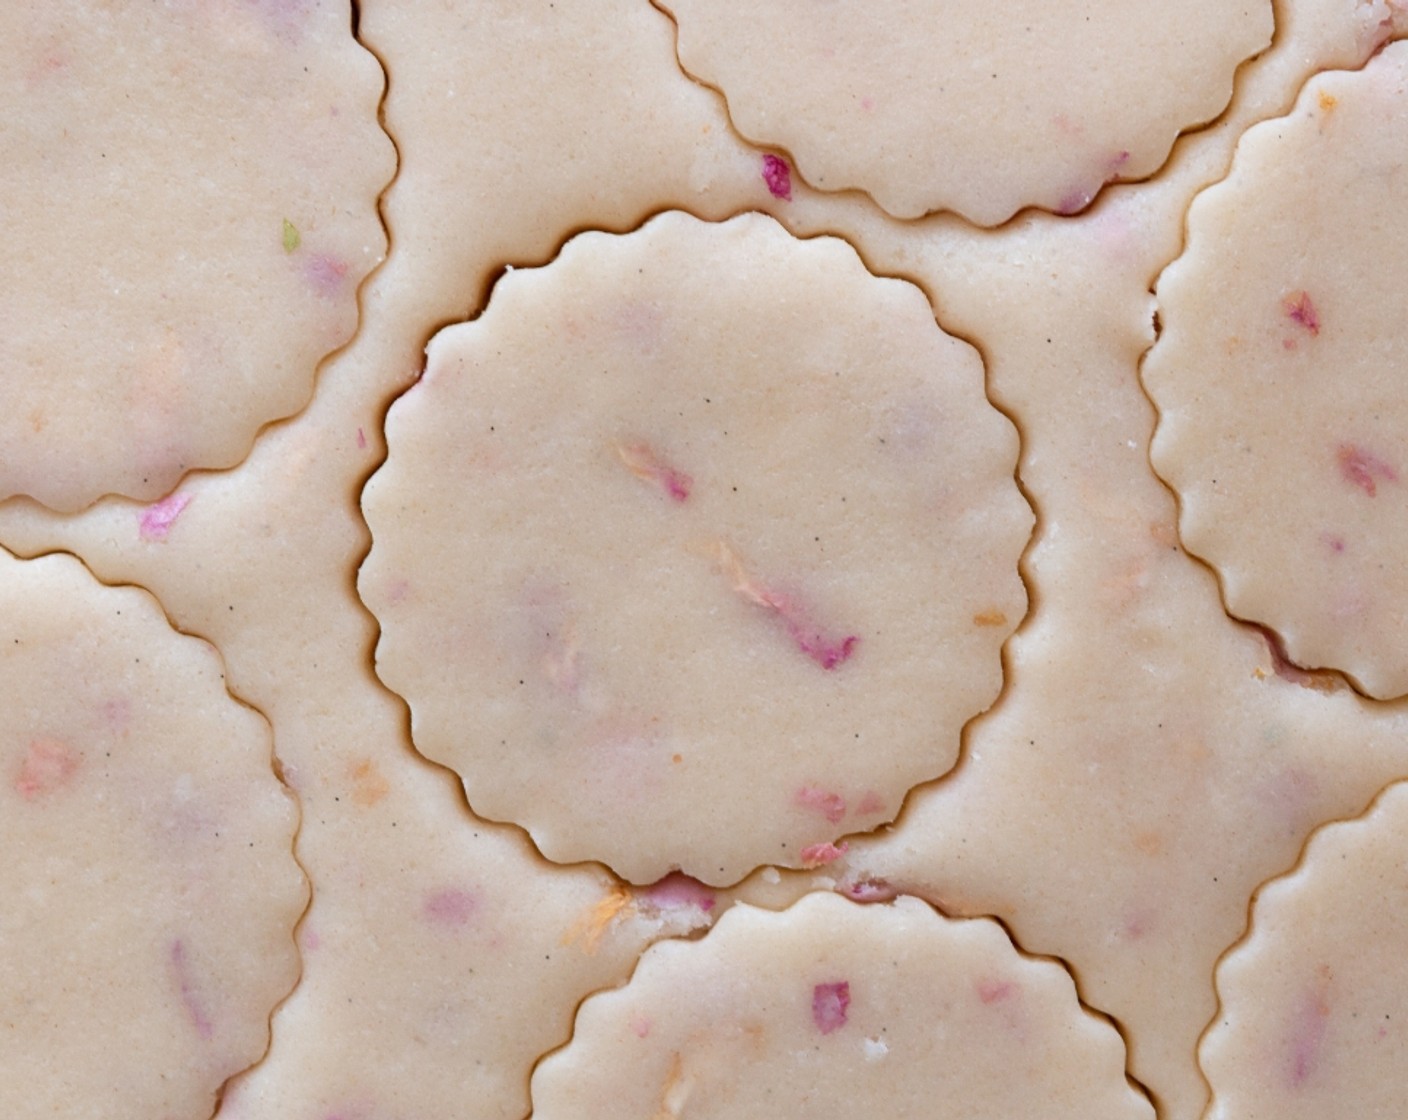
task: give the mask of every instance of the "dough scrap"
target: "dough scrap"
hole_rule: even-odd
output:
[[[914,898],[864,907],[820,891],[778,914],[739,903],[700,942],[663,941],[645,952],[629,985],[589,998],[579,1010],[572,1042],[540,1063],[531,1086],[536,1120],[570,1117],[708,1118],[758,1115],[816,1120],[864,1115],[987,1118],[1040,1115],[1046,1118],[1153,1118],[1153,1109],[1125,1080],[1123,1044],[1114,1030],[1079,1007],[1071,977],[1055,964],[1020,957],[998,924],[985,920],[951,921]]]
[[[348,34],[345,9],[301,3],[181,2],[133,7],[67,0],[17,0],[0,8],[0,86],[8,117],[0,133],[0,196],[6,199],[7,266],[0,287],[0,366],[5,372],[4,408],[0,412],[0,498],[22,493],[70,513],[111,492],[146,500],[165,494],[191,469],[231,467],[246,454],[259,427],[306,404],[318,360],[347,340],[357,323],[356,286],[385,248],[374,199],[392,173],[394,154],[375,117],[382,77],[376,63]]]
[[[593,233],[573,239],[551,266],[506,275],[480,320],[442,332],[431,344],[426,375],[388,415],[389,460],[363,493],[374,545],[360,576],[361,595],[382,624],[378,673],[410,702],[418,749],[460,772],[475,811],[525,826],[550,860],[600,859],[633,883],[649,883],[678,868],[714,886],[735,882],[761,863],[806,867],[836,838],[892,820],[907,790],[954,765],[961,725],[991,702],[1001,685],[1000,646],[1025,612],[1025,592],[1015,568],[1032,521],[1013,479],[1017,435],[983,395],[981,363],[971,347],[942,333],[916,287],[868,274],[849,245],[828,237],[800,243],[761,214],[713,225],[673,212],[624,237]]]
[[[1324,828],[1309,844],[1303,865],[1294,874],[1267,887],[1256,901],[1249,938],[1222,962],[1217,977],[1223,1012],[1204,1040],[1199,1054],[1215,1095],[1210,1120],[1263,1116],[1298,1120],[1336,1115],[1389,1116],[1400,1114],[1408,1097],[1408,979],[1402,967],[1404,930],[1408,928],[1408,785],[1391,786],[1365,818]]]
[[[1153,464],[1181,495],[1181,529],[1189,548],[1217,566],[1231,612],[1275,628],[1297,664],[1342,669],[1376,699],[1408,694],[1408,470],[1408,386],[1402,370],[1408,335],[1401,294],[1408,286],[1408,42],[1390,45],[1361,72],[1323,74],[1307,84],[1293,114],[1247,132],[1228,179],[1199,197],[1190,213],[1188,249],[1157,284],[1164,333],[1145,363],[1144,380],[1161,413]]]
[[[656,0],[676,19],[680,62],[690,74],[722,90],[737,128],[752,141],[790,151],[807,183],[824,190],[863,189],[891,214],[905,219],[948,208],[984,226],[997,225],[1028,205],[1068,214],[1085,208],[1107,181],[1145,178],[1163,164],[1178,133],[1217,116],[1229,102],[1235,68],[1270,42],[1273,9],[1263,0],[1230,5],[1219,0],[1187,0],[1158,8],[1116,0],[995,5],[977,0],[797,0],[760,4],[737,0]]]
[[[270,1010],[291,989],[300,970],[291,931],[307,900],[307,885],[291,853],[298,812],[271,770],[269,727],[226,692],[219,660],[207,645],[174,633],[151,598],[136,589],[102,587],[68,556],[21,562],[0,551],[0,833],[0,900],[0,1092],[0,1115],[206,1120],[221,1084],[264,1054]]]

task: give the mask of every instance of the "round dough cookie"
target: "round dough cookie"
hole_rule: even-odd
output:
[[[1256,1117],[1308,1120],[1331,1116],[1389,1117],[1403,1115],[1408,1103],[1408,978],[1401,963],[1408,918],[1408,784],[1389,789],[1370,813],[1360,820],[1331,826],[1313,838],[1297,873],[1264,889],[1253,911],[1250,937],[1222,963],[1217,976],[1223,1012],[1205,1038],[1200,1056],[1215,1097],[1209,1120],[1249,1120]]]
[[[300,969],[291,932],[307,900],[306,884],[291,852],[297,811],[271,769],[269,727],[227,693],[219,659],[209,645],[173,632],[150,595],[133,588],[103,588],[68,556],[21,562],[0,550],[0,852],[0,1008],[0,1116],[206,1119],[222,1083],[265,1053],[271,1008],[291,990]]]
[[[1096,0],[1057,4],[1036,0],[1000,5],[975,0],[791,0],[762,4],[741,0],[656,0],[677,20],[679,60],[690,74],[722,91],[737,129],[751,141],[786,148],[806,182],[821,190],[863,189],[891,214],[905,219],[948,208],[981,225],[996,225],[1028,205],[1068,214],[1084,208],[1107,181],[1146,177],[1164,163],[1179,132],[1217,116],[1229,102],[1236,67],[1270,42],[1273,19],[1268,1],[1181,0],[1175,5]]]
[[[1292,115],[1248,131],[1227,181],[1201,194],[1190,212],[1188,250],[1162,275],[1157,291],[1164,331],[1144,365],[1144,380],[1160,412],[1152,461],[1181,498],[1181,529],[1188,547],[1218,568],[1230,611],[1276,629],[1295,663],[1342,669],[1372,696],[1382,699],[1408,693],[1408,447],[1408,386],[1402,369],[1408,334],[1402,294],[1408,287],[1408,42],[1390,46],[1361,72],[1324,74],[1309,83]]]
[[[0,7],[0,95],[7,117],[0,129],[0,197],[4,197],[7,263],[0,286],[0,369],[5,370],[0,425],[0,498],[22,493],[69,513],[111,492],[146,500],[169,492],[189,469],[229,467],[244,457],[261,425],[299,410],[309,398],[317,361],[349,338],[357,319],[356,286],[385,248],[374,200],[394,167],[394,154],[375,117],[383,80],[377,62],[350,38],[346,5],[216,0],[132,6],[69,0],[11,0]]]
[[[548,267],[506,274],[480,320],[445,330],[431,342],[425,375],[387,417],[388,460],[363,493],[374,544],[359,581],[364,600],[382,624],[377,672],[409,702],[418,749],[459,772],[476,813],[521,824],[553,861],[602,860],[633,883],[649,883],[678,868],[714,886],[735,882],[761,863],[799,867],[823,861],[830,841],[893,820],[908,789],[954,765],[962,724],[993,701],[1001,685],[1000,647],[1026,609],[1017,563],[1033,519],[1013,480],[1017,434],[984,397],[982,363],[972,347],[943,333],[917,287],[871,276],[848,245],[831,237],[799,242],[768,217],[748,214],[717,226],[672,212],[627,235],[581,234]]]
[[[579,1010],[572,1042],[540,1063],[531,1085],[535,1120],[608,1116],[644,1120],[686,1116],[694,1120],[766,1115],[774,1120],[828,1120],[867,1115],[945,1120],[982,1120],[1039,1115],[1046,1120],[1152,1120],[1154,1110],[1126,1082],[1122,1041],[1112,1028],[1080,1008],[1071,978],[1057,964],[1020,957],[999,925],[987,920],[951,921],[914,898],[863,906],[819,892],[778,913],[738,904],[699,942],[664,941],[646,951],[629,985],[588,998]]]

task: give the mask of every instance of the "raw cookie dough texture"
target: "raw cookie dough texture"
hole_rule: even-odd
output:
[[[550,860],[601,860],[632,883],[650,883],[676,868],[716,886],[735,882],[761,864],[811,867],[835,858],[838,838],[893,820],[908,789],[953,767],[963,724],[993,701],[1001,685],[1000,647],[1026,610],[1017,564],[1033,520],[1013,478],[1018,443],[1012,425],[986,401],[978,353],[936,327],[931,306],[915,286],[870,275],[848,244],[829,237],[800,242],[762,214],[717,225],[669,212],[629,235],[581,234],[548,267],[505,274],[480,320],[445,330],[431,342],[425,376],[387,416],[388,460],[363,493],[374,545],[360,575],[362,597],[382,624],[377,672],[410,703],[417,748],[460,773],[475,812],[524,826]]]
[[[142,1119],[209,1116],[222,1083],[260,1058],[269,1042],[268,1015],[293,986],[300,969],[291,931],[308,898],[305,880],[291,853],[297,810],[272,770],[269,727],[226,692],[219,658],[205,643],[174,633],[149,595],[133,588],[104,588],[68,556],[19,561],[0,550],[0,853],[0,1116]]]
[[[1155,5],[1117,0],[996,4],[978,0],[793,0],[760,4],[747,0],[656,0],[677,20],[679,61],[690,74],[722,91],[734,124],[749,141],[785,148],[808,183],[821,190],[862,189],[898,218],[949,208],[982,225],[996,225],[1028,205],[1068,214],[1084,208],[1108,180],[1146,177],[1164,162],[1178,133],[1217,116],[1229,102],[1236,67],[1271,41],[1272,9],[1268,0],[1189,0]]]
[[[1229,179],[1199,196],[1190,213],[1188,251],[1163,274],[1157,289],[1164,330],[1144,366],[1144,380],[1160,411],[1153,464],[1181,496],[1181,531],[1189,548],[1216,566],[1232,613],[1268,625],[1281,634],[1290,657],[1302,665],[1342,669],[1376,699],[1408,694],[1408,418],[1408,384],[1403,369],[1408,337],[1403,294],[1408,288],[1408,42],[1390,45],[1361,72],[1324,74],[1308,84],[1291,116],[1257,126],[1241,141]]]
[[[646,951],[629,985],[588,999],[579,1011],[573,1042],[541,1063],[531,1083],[535,1120],[614,1116],[626,1120],[766,1116],[774,1120],[827,1120],[869,1115],[934,1120],[994,1120],[1039,1116],[1046,1120],[1152,1120],[1154,1110],[1125,1080],[1123,1045],[1115,1030],[1079,1007],[1071,977],[1054,963],[1021,958],[995,921],[951,921],[912,897],[863,907],[832,894],[811,894],[781,914],[737,904],[701,942],[664,942]]]
[[[0,285],[0,368],[5,372],[0,424],[0,497],[23,494],[70,513],[111,492],[147,501],[167,493],[189,469],[229,467],[243,459],[261,425],[299,410],[308,400],[317,362],[351,336],[357,321],[356,286],[385,249],[375,198],[392,173],[394,154],[375,117],[383,77],[374,59],[350,38],[340,6],[259,2],[108,5],[69,0],[9,0],[0,7],[0,95],[7,111],[0,129],[0,197],[5,200],[6,267]]]
[[[1363,819],[1326,828],[1310,842],[1302,868],[1265,889],[1253,910],[1250,936],[1223,963],[1217,975],[1223,1013],[1204,1041],[1200,1056],[1215,1096],[1209,1120],[1249,1120],[1261,1116],[1286,1120],[1317,1120],[1329,1116],[1394,1117],[1408,1113],[1408,981],[1403,968],[1404,932],[1408,927],[1408,784],[1392,786]]]

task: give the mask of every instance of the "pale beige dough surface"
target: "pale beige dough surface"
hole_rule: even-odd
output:
[[[908,788],[952,766],[962,724],[992,701],[1001,684],[1000,646],[1026,608],[1016,567],[1032,518],[1014,483],[1015,431],[983,396],[981,360],[971,347],[942,333],[916,287],[868,274],[850,246],[830,238],[801,242],[760,214],[716,226],[673,212],[626,236],[578,236],[549,267],[506,275],[477,322],[441,333],[429,347],[426,374],[388,416],[389,459],[363,495],[374,546],[359,578],[363,596],[382,626],[377,672],[412,705],[412,736],[425,754],[458,770],[477,813],[523,825],[551,860],[600,859],[631,882],[648,883],[677,868],[716,885],[736,881],[761,863],[806,866],[818,846],[893,819]]]
[[[1385,781],[1408,772],[1405,719],[1368,710],[1345,690],[1334,696],[1279,679],[1259,637],[1226,632],[1214,612],[1215,589],[1187,587],[1186,558],[1152,548],[1141,568],[1105,570],[1085,601],[1092,628],[1103,623],[1109,646],[1060,617],[1030,631],[1017,650],[1023,687],[968,735],[968,760],[951,780],[917,794],[897,833],[855,843],[832,872],[859,898],[879,889],[917,893],[958,914],[997,914],[1025,948],[1068,961],[1090,1005],[1113,1016],[1129,1034],[1131,1072],[1174,1117],[1198,1117],[1207,1094],[1194,1057],[1198,1038],[1217,1010],[1211,975],[1219,957],[1244,931],[1249,897],[1261,882],[1292,867],[1305,840],[1319,822],[1358,813]]]
[[[1121,1039],[1111,1027],[1080,1008],[1071,979],[1057,964],[1022,958],[994,921],[949,921],[915,898],[863,907],[830,893],[815,893],[779,914],[737,905],[700,942],[665,942],[647,950],[628,985],[590,998],[578,1011],[573,1041],[537,1067],[532,1087],[535,1120],[613,1115],[628,1120],[757,1116],[814,1120],[869,1115],[916,1118],[1150,1118],[1154,1110],[1125,1080]]]
[[[398,74],[389,102],[405,161],[385,204],[397,251],[363,290],[365,322],[353,346],[326,366],[310,409],[265,433],[238,471],[190,477],[175,494],[187,500],[161,537],[140,532],[147,509],[112,498],[73,518],[57,517],[25,502],[0,505],[0,538],[30,551],[61,544],[82,554],[107,580],[138,580],[155,592],[181,626],[212,639],[228,660],[231,686],[270,716],[279,757],[304,809],[297,851],[315,886],[315,901],[301,932],[316,934],[316,949],[302,942],[303,979],[275,1016],[270,1056],[226,1092],[220,1116],[241,1119],[413,1116],[422,1118],[520,1120],[528,1111],[528,1076],[536,1059],[569,1039],[573,1009],[587,993],[625,980],[641,946],[663,929],[698,925],[700,906],[671,917],[638,909],[605,927],[593,946],[582,935],[608,899],[600,872],[548,867],[515,830],[487,825],[466,814],[456,781],[413,754],[401,706],[369,671],[375,628],[353,592],[353,574],[369,543],[358,506],[362,481],[379,460],[384,406],[413,380],[434,327],[474,309],[504,254],[550,254],[568,229],[637,224],[666,197],[704,211],[730,212],[769,198],[754,155],[732,139],[710,96],[678,74],[667,19],[632,0],[576,6],[551,22],[549,3],[507,2],[459,8],[364,3],[362,33]],[[467,880],[492,896],[474,929],[442,931],[419,918],[424,894]],[[499,950],[485,949],[488,918]]]
[[[297,0],[221,0],[137,6],[18,0],[0,8],[0,91],[7,112],[0,128],[0,197],[4,197],[7,263],[0,286],[0,366],[4,371],[0,443],[0,495],[25,494],[69,512],[112,492],[150,500],[168,491],[193,467],[230,467],[245,456],[259,427],[306,404],[319,359],[348,340],[356,325],[356,286],[385,249],[373,202],[393,171],[393,153],[375,118],[382,77],[373,58],[349,38],[346,8]]]
[[[708,914],[687,906],[641,909],[590,869],[546,869],[521,834],[468,822],[445,774],[433,774],[376,719],[376,732],[347,745],[346,758],[326,758],[327,780],[298,786],[319,803],[320,834],[309,848],[320,896],[300,929],[299,945],[307,971],[298,994],[279,1014],[271,1057],[227,1092],[220,1115],[227,1120],[285,1117],[523,1117],[527,1107],[527,1074],[536,1058],[569,1038],[573,1007],[587,993],[624,981],[640,949],[657,937],[707,923]]]
[[[1295,1120],[1333,1116],[1390,1117],[1408,1108],[1408,979],[1403,970],[1403,945],[1408,916],[1408,785],[1390,787],[1363,819],[1328,827],[1314,837],[1297,872],[1268,886],[1255,901],[1249,938],[1221,963],[1217,976],[1222,1011],[1199,1051],[1215,1097],[1209,1120],[1273,1117]]]
[[[586,229],[631,230],[663,207],[683,207],[701,218],[725,218],[743,209],[774,206],[759,153],[738,141],[713,94],[680,74],[671,23],[660,12],[639,0],[598,0],[589,8],[546,0],[480,0],[473,4],[410,4],[373,0],[362,5],[360,30],[364,40],[397,76],[388,93],[384,117],[400,153],[397,186],[387,197],[387,215],[403,270],[387,298],[440,326],[480,311],[498,268],[546,263],[573,233]],[[403,379],[419,366],[419,356],[396,374]]]
[[[1221,644],[1243,651],[1205,666],[1208,678],[1273,669],[1262,643],[1236,637],[1205,574],[1179,555],[1153,565],[1171,537],[1173,506],[1145,462],[1153,417],[1134,374],[1147,339],[1150,284],[1179,247],[1182,214],[1195,188],[1222,177],[1234,141],[1250,121],[1281,114],[1313,68],[1356,65],[1387,30],[1385,4],[1293,0],[1281,6],[1276,49],[1244,70],[1235,114],[1184,141],[1166,173],[1139,187],[1116,187],[1082,220],[1027,220],[992,234],[971,234],[956,222],[888,223],[858,196],[818,197],[794,177],[792,201],[769,198],[757,156],[731,136],[719,100],[678,73],[668,19],[628,0],[569,6],[515,0],[462,7],[364,2],[359,27],[394,75],[386,115],[404,156],[397,187],[386,200],[395,251],[366,294],[365,331],[322,377],[312,409],[265,434],[240,470],[190,479],[178,493],[190,498],[163,539],[141,536],[142,509],[113,499],[76,518],[56,518],[21,502],[0,506],[0,539],[27,551],[71,547],[108,579],[135,579],[152,588],[181,627],[211,637],[228,659],[232,688],[267,712],[305,812],[298,852],[317,888],[302,983],[275,1017],[271,1055],[226,1095],[221,1114],[241,1120],[524,1117],[533,1060],[567,1040],[573,1007],[588,992],[623,980],[650,926],[613,921],[590,954],[577,922],[612,897],[596,873],[549,867],[505,830],[466,815],[450,776],[427,767],[410,751],[402,710],[367,669],[375,629],[352,591],[352,574],[368,543],[356,506],[362,480],[379,459],[382,408],[416,376],[423,344],[438,325],[473,315],[503,261],[545,261],[572,230],[629,227],[671,204],[718,217],[765,205],[801,233],[844,231],[877,270],[917,278],[950,328],[985,344],[993,394],[1023,425],[1022,478],[1043,519],[1024,569],[1038,604],[1024,637],[1008,645],[1010,699],[1027,698],[1017,733],[969,742],[968,769],[1003,750],[1018,767],[1028,737],[1050,747],[1032,780],[1003,786],[1004,768],[962,793],[979,801],[963,819],[983,829],[937,831],[916,811],[893,833],[912,883],[932,883],[974,845],[989,849],[972,879],[996,866],[988,909],[1015,909],[1018,941],[1035,952],[1065,946],[1085,998],[1130,1036],[1134,1075],[1156,1087],[1162,1117],[1198,1120],[1207,1094],[1193,1052],[1213,1009],[1212,962],[1241,930],[1251,887],[1190,876],[1165,890],[1174,914],[1187,898],[1201,915],[1213,890],[1219,919],[1174,923],[1188,949],[1165,953],[1166,941],[1112,942],[1095,922],[1088,937],[1062,938],[1053,918],[1027,924],[1029,831],[995,843],[1012,826],[1046,821],[1056,842],[1032,874],[1055,870],[1049,915],[1111,906],[1111,892],[1088,889],[1150,858],[1099,824],[1063,865],[1065,835],[1084,836],[1083,811],[1119,803],[1113,768],[1094,771],[1077,729],[1054,744],[1042,737],[1048,693],[1119,711],[1123,690],[1101,680],[1107,663],[1130,674],[1124,688],[1157,691],[1119,640],[1093,668],[1067,656],[1119,637],[1098,604],[1140,602],[1141,630],[1169,663],[1196,662]],[[1408,769],[1391,743],[1405,733],[1392,712],[1373,719],[1307,692],[1309,707],[1350,739],[1325,739],[1313,773],[1332,776],[1335,792],[1304,807],[1304,819],[1358,812],[1383,781]],[[424,893],[468,872],[538,931],[498,957],[464,934],[435,942],[418,909]],[[1269,859],[1243,845],[1236,788],[1205,787],[1223,822],[1207,838],[1245,866],[1244,885],[1281,873],[1294,861],[1300,839],[1284,834]],[[1160,745],[1135,716],[1105,741],[1131,753]],[[1205,703],[1197,691],[1168,698],[1169,708]]]
[[[239,471],[190,478],[176,493],[187,500],[162,539],[141,536],[143,511],[124,501],[106,500],[78,518],[56,518],[26,504],[5,508],[6,539],[60,538],[89,557],[105,580],[144,578],[183,626],[211,636],[229,660],[231,686],[269,715],[282,768],[303,812],[296,850],[314,885],[314,901],[297,932],[303,970],[297,987],[275,1016],[270,1054],[221,1096],[221,1117],[485,1117],[514,1120],[527,1112],[527,1075],[537,1057],[568,1039],[572,1009],[588,992],[623,981],[640,947],[663,932],[690,930],[708,917],[702,903],[632,904],[607,914],[614,893],[598,870],[547,868],[517,830],[488,827],[465,813],[456,780],[415,756],[405,733],[403,706],[376,683],[370,668],[372,623],[352,592],[351,574],[367,546],[353,484],[375,461],[358,427],[375,439],[379,392],[419,347],[417,326],[388,313],[375,282],[369,297],[379,309],[358,342],[331,367],[338,390],[320,395],[308,414],[268,432]],[[211,567],[211,549],[231,548],[244,563]]]
[[[950,779],[915,794],[897,828],[862,844],[828,869],[846,890],[916,892],[958,913],[1001,915],[1024,948],[1067,960],[1088,1004],[1115,1017],[1130,1042],[1130,1074],[1151,1090],[1162,1116],[1198,1120],[1209,1098],[1195,1055],[1198,1039],[1216,1012],[1212,968],[1244,930],[1251,891],[1293,865],[1308,833],[1323,820],[1358,814],[1385,783],[1406,773],[1404,711],[1282,682],[1264,640],[1227,620],[1208,572],[1178,551],[1174,502],[1146,465],[1155,414],[1140,388],[1136,367],[1152,338],[1151,281],[1180,248],[1182,212],[1197,188],[1224,175],[1235,142],[1250,122],[1284,113],[1315,66],[1357,64],[1383,34],[1341,6],[1306,4],[1293,9],[1277,49],[1249,69],[1238,113],[1216,128],[1186,139],[1169,171],[1150,184],[1117,187],[1090,213],[1074,220],[1031,215],[994,234],[967,234],[936,222],[923,233],[866,230],[856,235],[875,268],[903,266],[929,289],[951,328],[984,342],[992,394],[1023,427],[1021,478],[1040,515],[1036,541],[1023,562],[1036,608],[1006,649],[1011,685],[992,713],[969,727],[963,761]],[[1273,750],[1261,734],[1272,720],[1281,731]]]
[[[173,632],[149,595],[131,588],[103,588],[70,556],[22,562],[0,551],[0,852],[0,1007],[0,1114],[20,1120],[42,1117],[206,1120],[223,1082],[264,1055],[270,1011],[292,988],[300,970],[291,932],[307,901],[307,884],[291,853],[297,808],[273,773],[268,726],[226,692],[220,660],[207,645]]]
[[[982,225],[996,225],[1027,205],[1064,213],[1082,210],[1108,180],[1146,177],[1163,163],[1178,133],[1216,117],[1227,106],[1237,65],[1269,44],[1273,9],[1265,0],[1182,0],[1174,5],[1095,0],[1056,5],[1037,0],[997,5],[978,0],[796,0],[766,4],[712,0],[656,0],[677,21],[679,58],[687,72],[723,92],[732,120],[747,139],[788,151],[807,183],[824,190],[864,189],[888,212],[905,219],[951,209]]]
[[[1180,493],[1183,539],[1218,569],[1231,612],[1275,628],[1295,662],[1344,670],[1374,697],[1408,694],[1408,402],[1403,360],[1408,337],[1402,294],[1408,287],[1408,43],[1387,46],[1362,72],[1324,74],[1308,84],[1291,116],[1259,125],[1243,138],[1229,178],[1199,197],[1190,211],[1188,251],[1162,275],[1157,289],[1164,332],[1144,364],[1144,379],[1162,415],[1153,451],[1155,466]]]

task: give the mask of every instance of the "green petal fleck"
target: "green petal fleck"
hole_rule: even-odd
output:
[[[301,242],[301,236],[297,228],[287,218],[283,222],[282,244],[286,253],[291,253],[297,249]]]

